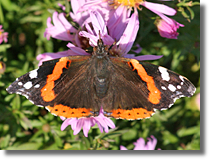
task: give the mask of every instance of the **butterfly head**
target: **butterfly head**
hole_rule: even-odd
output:
[[[108,54],[108,50],[107,46],[105,46],[102,39],[101,38],[100,29],[99,31],[99,38],[97,42],[97,47],[96,45],[93,49],[93,55],[97,57],[99,59],[101,59],[107,56]]]
[[[94,50],[93,55],[97,56],[97,58],[104,58],[102,57],[107,56],[108,52],[108,50],[106,46],[104,44],[101,38],[99,38],[98,42],[97,40],[97,45],[98,46],[94,47]]]

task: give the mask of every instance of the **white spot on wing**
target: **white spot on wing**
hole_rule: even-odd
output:
[[[23,86],[25,89],[30,89],[32,86],[32,82],[28,81],[30,82],[25,83]]]
[[[164,90],[167,90],[167,88],[163,86],[160,87]]]
[[[163,80],[168,81],[170,80],[170,77],[168,72],[167,69],[159,66],[158,68],[161,73],[161,76]]]
[[[177,85],[177,89],[181,89],[181,86],[179,85]]]
[[[184,82],[184,77],[180,75],[179,74],[179,78]]]
[[[39,88],[40,86],[40,84],[37,84],[33,87],[35,88]]]
[[[22,82],[18,82],[18,85],[22,86],[24,84]]]
[[[29,71],[29,76],[31,79],[36,78],[37,78],[38,72],[37,74],[37,70],[38,69],[34,70],[30,72]]]
[[[176,89],[176,87],[171,84],[169,84],[168,87],[168,89],[172,91],[173,93]]]

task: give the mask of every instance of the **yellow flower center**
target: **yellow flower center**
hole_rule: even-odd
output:
[[[110,3],[116,5],[121,5],[121,4],[125,6],[132,7],[140,6],[138,5],[144,1],[142,0],[111,0],[108,2],[112,2]]]
[[[3,65],[0,61],[0,69],[4,68],[3,67]]]

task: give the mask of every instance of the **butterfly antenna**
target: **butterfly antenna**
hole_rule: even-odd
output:
[[[117,44],[116,43],[115,41],[108,49],[109,52],[113,46]]]
[[[100,31],[99,29],[99,40],[101,40],[101,36]]]

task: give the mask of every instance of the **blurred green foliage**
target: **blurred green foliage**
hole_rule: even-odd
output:
[[[152,63],[163,66],[187,77],[196,86],[197,90],[195,94],[192,98],[182,98],[176,101],[175,105],[168,110],[160,111],[150,118],[136,121],[118,120],[112,119],[118,128],[113,129],[108,133],[100,133],[99,129],[95,126],[89,131],[89,135],[86,139],[81,131],[78,135],[73,135],[73,132],[69,126],[63,131],[59,130],[63,121],[58,117],[53,116],[44,109],[36,106],[29,102],[25,97],[13,94],[8,94],[5,89],[18,77],[36,68],[38,63],[36,60],[36,55],[48,52],[55,52],[67,49],[66,42],[53,39],[49,41],[43,36],[46,26],[46,19],[52,16],[53,11],[61,11],[57,3],[65,4],[65,0],[38,0],[34,1],[28,0],[0,0],[0,23],[5,31],[9,32],[8,43],[0,45],[0,60],[6,64],[6,72],[0,75],[0,149],[5,150],[27,150],[56,150],[60,149],[81,150],[102,149],[118,150],[120,145],[123,145],[129,149],[133,149],[133,144],[140,136],[145,139],[153,134],[158,140],[157,147],[163,150],[200,150],[200,111],[196,103],[196,97],[200,91],[200,8],[198,0],[192,2],[185,0],[162,2],[178,10],[177,14],[172,18],[185,25],[178,30],[180,34],[177,40],[161,38],[154,24],[156,15],[145,8],[139,11],[140,27],[136,42],[140,44],[143,49],[141,55],[151,54],[158,55],[165,55],[160,60],[152,61]]]

